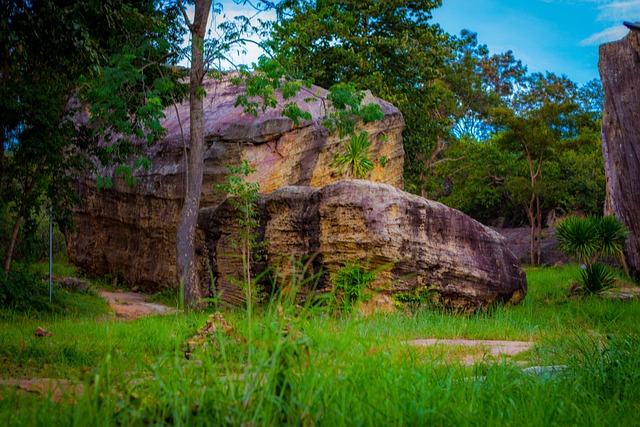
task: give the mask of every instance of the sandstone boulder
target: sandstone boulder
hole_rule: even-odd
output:
[[[631,31],[626,37],[619,41],[602,45],[600,49],[599,69],[604,90],[605,96],[602,124],[602,140],[607,186],[607,200],[606,211],[613,214],[627,226],[631,232],[625,248],[626,263],[631,273],[640,280],[640,204],[640,32]]]
[[[175,238],[184,190],[184,152],[188,151],[189,131],[188,102],[166,109],[163,125],[167,131],[166,137],[158,144],[143,147],[145,156],[152,161],[152,169],[133,171],[139,185],[132,187],[116,178],[111,189],[96,190],[96,175],[84,177],[79,184],[79,193],[86,202],[77,209],[75,221],[76,231],[68,239],[69,258],[89,275],[113,274],[122,281],[137,285],[148,291],[155,291],[175,284]],[[246,158],[258,171],[247,178],[260,184],[262,192],[267,193],[286,185],[320,186],[339,179],[329,164],[343,141],[336,135],[331,135],[321,124],[324,111],[322,101],[304,102],[310,93],[301,93],[295,101],[312,115],[312,120],[296,124],[281,115],[284,102],[256,117],[234,107],[234,102],[243,89],[224,81],[207,80],[205,84],[205,160],[203,190],[201,206],[213,206],[221,202],[225,195],[215,190],[213,184],[222,182],[227,174],[226,165],[237,164]],[[363,103],[376,102],[385,114],[383,120],[366,125],[372,144],[370,152],[372,159],[386,156],[388,160],[385,169],[377,164],[370,179],[399,187],[403,186],[403,164],[402,131],[405,123],[399,110],[390,104],[368,94]],[[98,171],[99,176],[115,177],[115,168],[104,168]],[[327,94],[322,88],[312,87],[311,93]]]
[[[519,303],[527,293],[526,279],[518,261],[510,251],[501,235],[460,212],[433,201],[409,194],[391,186],[367,181],[347,180],[332,183],[320,188],[288,186],[265,196],[259,204],[261,225],[257,233],[260,240],[266,242],[261,255],[267,265],[256,260],[254,274],[258,274],[267,266],[273,267],[286,277],[291,271],[291,258],[309,260],[309,274],[317,277],[316,291],[325,292],[331,289],[331,277],[350,260],[372,270],[385,266],[370,287],[377,293],[371,308],[389,308],[392,294],[418,291],[427,288],[435,292],[446,307],[461,309],[479,309],[497,303]],[[244,301],[244,293],[236,284],[241,278],[241,261],[233,244],[239,234],[234,208],[228,200],[218,206],[200,210],[199,227],[204,231],[209,264],[214,277],[216,290],[223,301],[238,304]]]

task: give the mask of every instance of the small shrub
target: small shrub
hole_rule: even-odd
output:
[[[598,233],[595,221],[588,218],[569,217],[559,223],[556,230],[561,249],[568,255],[577,257],[582,263],[586,263],[598,249]]]
[[[568,217],[557,226],[557,234],[561,248],[567,255],[576,257],[583,266],[581,273],[582,292],[593,294],[600,292],[614,285],[611,271],[605,266],[596,262],[601,258],[616,258],[624,265],[623,254],[623,247],[628,235],[628,231],[624,225],[613,216],[607,216],[603,218],[591,216],[587,218]]]
[[[614,283],[614,279],[613,274],[609,268],[599,263],[595,263],[587,266],[580,271],[581,276],[582,290],[589,294],[597,294],[612,287]]]
[[[6,274],[0,270],[0,306],[11,307],[21,311],[31,308],[39,309],[43,305],[42,291],[43,289],[41,277],[28,265],[22,265],[14,262],[13,268]]]
[[[334,285],[334,290],[336,301],[342,301],[338,304],[342,310],[349,311],[361,301],[368,299],[371,296],[363,294],[365,289],[374,280],[376,276],[374,272],[367,272],[363,267],[352,262],[349,262],[335,274],[331,278]]]
[[[343,152],[335,155],[331,166],[336,169],[341,174],[346,173],[347,178],[352,174],[355,178],[362,179],[366,178],[373,169],[374,165],[369,158],[369,152],[370,144],[366,131],[359,134],[352,134],[348,142],[344,144]]]
[[[629,231],[622,223],[613,216],[609,215],[598,219],[598,233],[600,244],[600,256],[614,258],[622,262],[623,248],[628,236]]]
[[[412,312],[415,312],[422,308],[435,309],[439,310],[443,308],[440,298],[440,294],[430,286],[424,286],[426,287],[415,289],[414,291],[405,293],[398,293],[393,296],[396,307],[400,309],[407,309]]]

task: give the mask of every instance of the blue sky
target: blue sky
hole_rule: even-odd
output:
[[[450,34],[459,34],[465,28],[478,33],[479,42],[488,46],[491,52],[496,53],[512,50],[517,58],[527,65],[529,72],[541,72],[550,71],[567,76],[580,84],[599,77],[597,66],[599,44],[621,39],[629,31],[622,25],[623,21],[640,21],[640,0],[443,0],[443,5],[434,11],[434,21]],[[228,17],[247,13],[251,8],[234,4],[232,0],[222,0]],[[248,46],[247,53],[236,58],[238,63],[251,63],[257,60],[260,52],[253,46]],[[267,19],[274,14],[262,14],[261,19]]]
[[[446,32],[458,35],[461,29],[466,28],[478,33],[479,42],[485,44],[495,53],[512,50],[517,58],[527,65],[530,72],[552,71],[558,74],[564,74],[580,84],[599,77],[597,68],[599,44],[621,39],[629,31],[622,25],[622,21],[640,21],[640,0],[514,0],[510,1],[490,0],[443,0],[443,6],[434,11],[434,21],[439,23]]]

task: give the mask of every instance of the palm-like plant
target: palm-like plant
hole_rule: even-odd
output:
[[[590,218],[586,218],[568,217],[557,226],[556,230],[561,249],[569,256],[577,256],[581,263],[586,265],[589,264],[593,257],[597,252],[599,247],[598,240],[598,230],[595,222]]]
[[[366,131],[359,134],[355,134],[351,136],[348,142],[344,144],[344,151],[335,155],[330,167],[336,168],[340,174],[346,173],[348,179],[351,173],[355,178],[362,179],[366,178],[373,169],[375,164],[369,159],[369,152],[370,144]]]
[[[623,256],[623,248],[628,236],[629,231],[624,225],[613,216],[609,215],[599,219],[598,228],[600,243],[600,255],[602,256],[616,258],[622,262]]]
[[[623,247],[627,239],[628,231],[626,227],[612,215],[601,218],[592,216],[587,218],[570,217],[561,222],[556,229],[561,249],[570,256],[576,256],[582,264],[581,279],[583,290],[589,293],[597,293],[609,287],[613,284],[612,274],[607,267],[597,262],[601,257],[617,258],[624,266],[623,253]]]
[[[581,275],[582,291],[588,294],[596,294],[612,287],[614,283],[614,278],[611,270],[604,265],[596,262],[594,264],[587,266],[580,271]]]

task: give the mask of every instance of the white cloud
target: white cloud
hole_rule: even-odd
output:
[[[596,3],[600,5],[596,7],[599,11],[597,18],[598,21],[608,23],[609,27],[599,32],[593,34],[579,42],[579,46],[594,46],[613,41],[618,40],[626,35],[628,30],[622,25],[623,21],[628,21],[633,22],[640,21],[640,0],[573,0],[584,3]]]
[[[596,46],[605,43],[617,40],[625,36],[628,30],[622,25],[618,25],[616,26],[610,27],[600,32],[594,34],[585,39],[581,40],[579,43],[580,46]]]
[[[598,19],[602,21],[635,21],[640,20],[640,0],[626,0],[622,1],[616,0],[599,7],[600,13]]]

